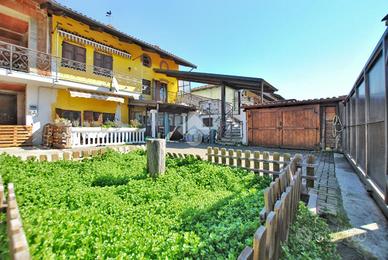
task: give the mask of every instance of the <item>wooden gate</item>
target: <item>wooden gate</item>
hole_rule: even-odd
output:
[[[306,106],[283,107],[271,108],[253,109],[247,111],[248,135],[248,141],[250,145],[278,147],[291,148],[314,149],[319,147],[320,134],[319,105],[310,105]]]

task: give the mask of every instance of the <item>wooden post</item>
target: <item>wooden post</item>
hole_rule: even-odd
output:
[[[284,155],[283,153],[283,161],[288,163],[290,161],[291,155],[289,153],[285,153]],[[286,166],[285,163],[282,165],[282,169],[283,168]]]
[[[306,168],[306,173],[307,177],[314,177],[315,175],[314,170],[314,166],[310,166],[308,165]],[[315,163],[315,156],[310,154],[307,159],[307,164],[313,164]],[[314,180],[312,179],[307,179],[307,187],[309,188],[313,188],[314,186]]]
[[[221,160],[223,165],[226,165],[226,149],[225,148],[221,148],[221,157],[222,155]]]
[[[165,139],[148,139],[147,142],[147,169],[151,177],[157,177],[165,172],[165,159],[166,147],[166,143]]]
[[[233,149],[229,149],[228,151],[229,159],[229,165],[232,166],[234,165],[234,157],[233,159],[234,155],[234,151]]]
[[[207,157],[209,162],[212,162],[212,147],[208,147],[207,150]]]
[[[219,158],[218,154],[219,152],[219,148],[218,147],[214,147],[213,149],[214,153],[214,163],[218,164],[219,162]]]
[[[284,212],[282,210],[282,202],[283,201],[279,200],[275,203],[274,208],[274,210],[276,217],[275,223],[276,227],[275,237],[274,242],[275,240],[274,249],[274,259],[279,259],[281,249],[280,245],[281,239],[282,236],[284,231],[283,222],[283,216]]]
[[[269,170],[269,162],[267,162],[263,161],[263,169],[265,170]],[[263,151],[263,160],[269,160],[269,153],[265,151],[264,153]],[[268,175],[269,174],[264,172],[264,174]]]
[[[253,260],[253,249],[251,247],[247,246],[246,246],[242,252],[240,254],[237,259],[240,260]]]
[[[266,233],[267,235],[266,229],[264,226],[260,226],[257,230],[254,235],[253,246],[253,258],[254,260],[258,260],[265,259],[266,247]]]
[[[259,170],[260,170],[260,162],[255,160],[259,160],[260,158],[260,153],[259,151],[255,151],[254,154],[254,160],[255,158],[254,165],[254,169]]]
[[[272,210],[268,215],[266,220],[266,224],[265,225],[267,230],[266,247],[266,257],[263,259],[275,259],[273,258],[274,254],[275,232],[275,220],[276,216],[274,212]]]
[[[274,152],[272,156],[273,157],[272,160],[275,161],[280,161],[280,154],[278,152]],[[278,172],[280,171],[280,167],[278,162],[273,162],[273,171]]]
[[[237,150],[237,167],[241,167],[242,165],[242,150]]]
[[[251,152],[248,150],[246,150],[245,153],[245,167],[249,169],[251,168],[250,162],[251,158],[250,159],[251,155]]]

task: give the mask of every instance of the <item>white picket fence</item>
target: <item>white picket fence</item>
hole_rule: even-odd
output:
[[[145,128],[112,128],[90,127],[70,127],[71,135],[71,147],[87,147],[105,145],[133,144],[140,144],[145,142]]]

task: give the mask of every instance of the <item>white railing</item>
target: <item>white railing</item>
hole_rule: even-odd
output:
[[[71,146],[74,147],[99,146],[106,145],[133,144],[145,143],[145,128],[128,128],[124,127],[120,128],[112,128],[90,127],[71,127]]]

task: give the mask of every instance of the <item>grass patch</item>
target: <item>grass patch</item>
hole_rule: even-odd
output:
[[[263,196],[262,191],[270,182],[269,178],[259,177],[244,170],[214,165],[191,158],[185,159],[167,159],[166,174],[157,179],[149,178],[146,171],[146,157],[143,151],[121,154],[111,151],[103,155],[81,161],[66,161],[48,162],[22,161],[14,157],[0,155],[0,173],[5,183],[13,182],[25,230],[33,257],[38,259],[57,258],[61,259],[96,258],[219,258],[236,258],[245,246],[252,243],[252,235],[258,226],[258,214],[263,205]]]
[[[291,227],[287,243],[282,246],[282,259],[292,260],[301,259],[318,259],[327,260],[340,259],[340,257],[337,253],[335,243],[331,242],[330,235],[331,232],[329,227],[325,220],[316,215],[312,214],[305,205],[301,202],[298,209],[296,220]]]

